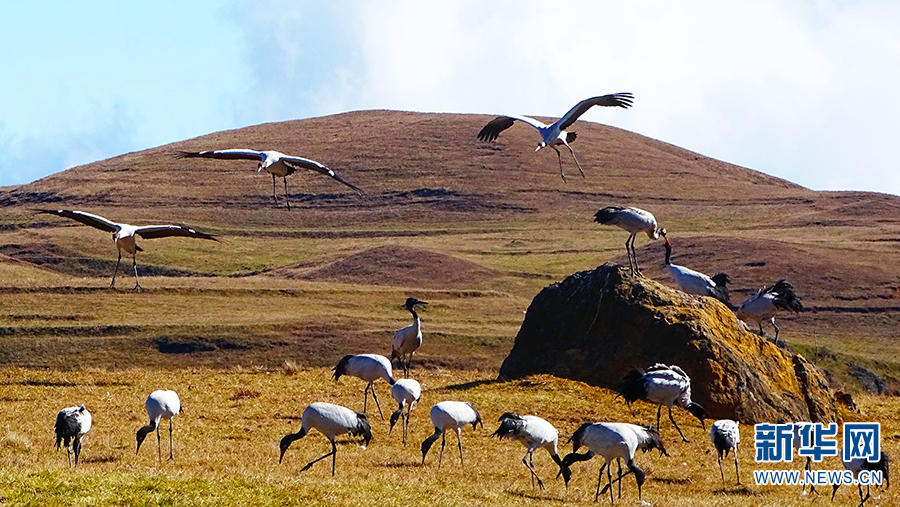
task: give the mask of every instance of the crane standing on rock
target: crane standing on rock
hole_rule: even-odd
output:
[[[730,308],[732,308],[729,298],[729,293],[727,287],[730,280],[727,274],[721,273],[711,277],[697,271],[682,266],[671,264],[671,244],[666,237],[665,246],[666,251],[665,258],[665,264],[670,274],[682,291],[691,294],[714,297]]]
[[[744,301],[734,312],[739,319],[745,322],[755,322],[759,327],[760,335],[765,336],[762,327],[762,321],[767,320],[771,323],[775,330],[774,343],[778,344],[779,329],[775,322],[775,316],[778,311],[783,310],[791,311],[798,313],[803,310],[802,301],[794,294],[794,287],[784,279],[780,279],[774,285],[765,287]]]
[[[640,275],[634,247],[634,241],[637,235],[643,232],[653,241],[661,237],[666,238],[666,229],[659,227],[655,218],[650,212],[639,208],[629,207],[609,206],[597,211],[593,218],[595,222],[605,225],[615,225],[631,233],[625,244],[632,274]]]

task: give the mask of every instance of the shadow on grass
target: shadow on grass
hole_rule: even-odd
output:
[[[0,385],[16,385],[25,386],[48,387],[75,387],[79,385],[85,385],[103,387],[117,387],[134,385],[132,382],[112,381],[91,381],[80,383],[65,381],[39,380],[14,380],[12,381],[8,381],[0,382]]]
[[[750,489],[743,485],[738,485],[730,489],[718,489],[713,492],[717,495],[736,496],[762,496],[762,493],[759,491],[754,491]]]
[[[505,382],[503,380],[493,379],[483,379],[464,383],[445,386],[443,389],[455,391],[463,391],[478,387],[484,385],[488,385]]]
[[[564,497],[555,497],[542,495],[531,492],[531,493],[520,491],[506,490],[507,494],[525,499],[548,502],[555,502],[560,503],[564,502]]]
[[[97,463],[112,463],[120,461],[120,457],[112,455],[104,455],[102,456],[95,456],[85,457],[80,459],[80,463],[86,464]]]

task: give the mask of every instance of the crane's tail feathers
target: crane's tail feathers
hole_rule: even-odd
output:
[[[616,389],[620,396],[624,398],[628,405],[638,400],[643,398],[646,394],[643,377],[645,373],[639,368],[632,368],[625,376],[619,384]]]

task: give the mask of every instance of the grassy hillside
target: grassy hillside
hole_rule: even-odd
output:
[[[828,367],[837,381],[857,390],[851,372],[875,372],[891,389],[900,373],[895,335],[900,277],[896,240],[900,232],[900,197],[871,193],[814,191],[623,130],[592,123],[578,122],[575,148],[588,176],[582,180],[571,160],[562,157],[570,182],[559,179],[555,152],[534,150],[536,135],[526,126],[511,127],[494,145],[477,141],[475,135],[488,116],[362,111],[326,117],[254,126],[215,134],[77,167],[29,184],[0,190],[0,306],[0,363],[51,368],[94,367],[277,366],[294,349],[308,350],[298,361],[310,366],[332,364],[344,351],[388,352],[388,338],[410,318],[399,306],[409,294],[434,302],[422,316],[427,341],[417,357],[421,365],[496,369],[508,351],[529,301],[541,288],[573,272],[624,259],[624,232],[592,223],[593,212],[605,205],[635,205],[651,210],[670,232],[676,262],[709,273],[725,271],[732,275],[736,300],[784,276],[794,283],[809,312],[779,317],[782,339]],[[138,263],[146,292],[133,294],[129,266],[119,274],[118,290],[106,290],[116,255],[108,234],[69,221],[31,211],[47,207],[80,209],[130,223],[180,222],[219,235],[221,243],[175,239],[143,241]],[[177,151],[228,148],[276,149],[320,160],[366,190],[364,197],[314,173],[289,176],[292,212],[272,204],[270,175],[257,173],[255,162],[175,159]],[[671,284],[662,268],[663,246],[640,238],[638,254],[646,275]]]

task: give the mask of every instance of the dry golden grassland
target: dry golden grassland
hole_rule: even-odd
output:
[[[655,406],[637,403],[634,414],[609,391],[547,376],[537,376],[518,381],[495,382],[493,372],[414,368],[412,374],[424,385],[421,405],[413,409],[408,446],[401,446],[399,431],[388,436],[388,423],[381,420],[370,398],[368,413],[375,437],[365,451],[347,437],[339,439],[336,476],[331,477],[328,459],[301,473],[302,466],[330,450],[327,440],[315,431],[292,445],[279,465],[279,439],[299,428],[301,410],[312,401],[328,401],[361,411],[363,382],[349,376],[333,382],[329,368],[300,368],[288,364],[283,369],[185,369],[174,371],[138,369],[58,372],[8,368],[0,370],[0,401],[4,406],[0,432],[0,503],[7,505],[371,505],[591,505],[601,458],[573,465],[573,479],[568,488],[555,476],[557,469],[544,450],[535,453],[535,468],[546,484],[546,490],[533,489],[529,473],[522,463],[523,445],[488,437],[498,426],[497,417],[506,410],[540,415],[560,429],[562,455],[571,451],[563,442],[584,421],[629,421],[643,424],[655,421]],[[739,453],[743,486],[735,485],[732,461],[725,461],[726,485],[723,489],[708,433],[686,412],[676,408],[675,416],[691,442],[683,444],[664,414],[661,429],[670,457],[653,452],[636,456],[636,463],[648,474],[642,499],[652,505],[779,506],[831,505],[827,496],[803,496],[797,487],[753,486],[753,428],[742,426],[742,446]],[[437,443],[422,466],[419,445],[433,430],[427,415],[431,405],[444,400],[470,401],[478,408],[486,425],[474,431],[469,426],[462,432],[465,467],[460,466],[455,437],[449,435],[441,469],[436,466],[440,447]],[[152,435],[135,455],[135,431],[147,422],[143,404],[149,391],[161,388],[177,390],[186,411],[175,418],[175,462],[158,461]],[[93,414],[94,425],[85,440],[79,468],[69,469],[64,451],[53,449],[53,423],[58,409],[84,403]],[[897,455],[900,422],[895,415],[900,405],[894,398],[860,397],[866,419],[883,422],[883,444],[889,454]],[[633,477],[624,478],[621,505],[639,505]],[[386,417],[395,407],[386,384],[380,381],[375,385]],[[855,505],[856,489],[845,487],[839,490],[834,505]],[[874,505],[891,505],[897,500],[892,490],[874,490]],[[164,459],[167,451],[167,423],[161,423]],[[840,468],[838,460],[831,458],[816,468]]]

